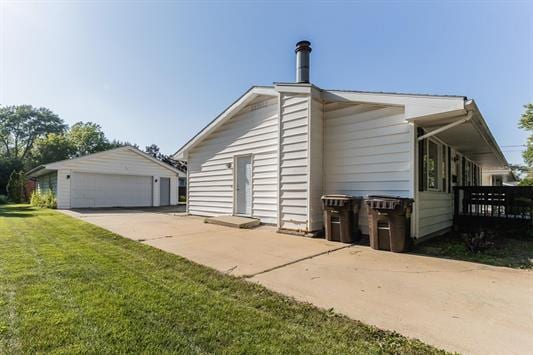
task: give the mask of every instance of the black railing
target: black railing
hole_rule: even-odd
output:
[[[474,219],[491,220],[513,220],[517,222],[533,223],[533,186],[526,186],[522,187],[514,186],[461,186],[459,187],[454,187],[454,221],[456,225],[466,223]]]

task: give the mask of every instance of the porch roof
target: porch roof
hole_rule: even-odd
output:
[[[465,101],[465,109],[462,115],[456,115],[458,113],[437,115],[429,117],[413,118],[408,120],[425,129],[426,133],[432,132],[442,128],[442,131],[435,133],[434,136],[438,138],[458,151],[466,156],[484,169],[506,169],[509,165],[487,125],[481,113],[473,100]]]

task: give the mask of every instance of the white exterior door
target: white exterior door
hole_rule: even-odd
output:
[[[135,207],[152,206],[152,176],[113,175],[75,172],[71,178],[71,208],[115,207]]]
[[[236,214],[242,215],[251,216],[252,212],[252,163],[251,156],[244,156],[240,157],[237,157],[236,164],[236,202],[237,206],[236,210]]]

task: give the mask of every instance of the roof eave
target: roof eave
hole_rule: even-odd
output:
[[[187,154],[190,149],[200,142],[213,130],[221,124],[234,113],[240,109],[257,96],[263,95],[268,96],[274,96],[278,95],[273,86],[252,86],[223,111],[179,149],[172,155],[173,159],[187,159]]]
[[[474,118],[474,122],[477,122],[476,127],[484,138],[487,143],[494,151],[494,152],[498,157],[501,162],[503,167],[508,168],[509,164],[503,153],[500,148],[495,138],[489,128],[482,114],[474,100],[469,100],[465,102],[465,108],[470,111],[471,110],[475,112]]]

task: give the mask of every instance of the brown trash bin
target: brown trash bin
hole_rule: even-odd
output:
[[[345,243],[351,243],[360,237],[360,232],[358,226],[358,214],[360,206],[361,198],[357,198],[349,195],[323,195],[322,200],[324,215],[325,235],[327,240],[334,241],[339,241]]]
[[[388,250],[394,252],[404,252],[408,250],[410,246],[410,220],[413,200],[408,198],[381,196],[369,196],[366,202],[368,209],[368,214],[369,234],[370,244],[373,249],[384,250]]]

